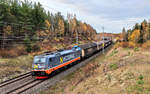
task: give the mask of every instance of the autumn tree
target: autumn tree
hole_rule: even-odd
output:
[[[44,38],[48,39],[51,38],[50,41],[53,37],[50,36],[55,36],[55,38],[59,37],[59,35],[65,35],[65,37],[67,37],[71,39],[74,39],[77,35],[78,32],[79,39],[83,39],[90,40],[95,36],[96,32],[96,30],[90,25],[84,22],[79,21],[76,16],[72,14],[68,14],[66,20],[60,12],[53,14],[49,11],[46,11],[40,3],[34,3],[28,0],[23,0],[25,1],[19,0],[0,0],[0,33],[2,33],[1,36],[0,37],[5,35],[3,33],[5,33],[6,37],[14,36],[17,37],[24,36],[17,42],[22,42],[26,43],[26,42],[22,40],[26,40],[30,37],[31,38],[30,40],[32,43],[32,36],[37,37],[43,40]],[[6,41],[6,43],[9,43],[11,41]],[[0,46],[2,42],[0,40]],[[16,42],[14,39],[14,43]]]
[[[140,39],[140,30],[134,30],[129,38],[129,41],[133,41],[134,43],[138,43]]]
[[[137,43],[143,43],[147,41],[148,40],[150,40],[150,22],[149,22],[145,20],[140,24],[138,23],[134,24],[136,25],[132,28],[134,29],[131,29],[127,30],[127,34],[128,40],[133,41]]]

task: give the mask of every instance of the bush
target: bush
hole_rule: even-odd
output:
[[[18,56],[27,54],[27,53],[24,46],[20,45],[22,46],[17,46],[13,48],[9,49],[5,49],[0,51],[0,56],[6,58],[17,57]]]
[[[118,68],[118,65],[116,64],[110,64],[110,69],[114,70]]]
[[[138,46],[133,42],[129,42],[128,47],[130,48],[134,48]]]
[[[141,85],[144,84],[144,81],[142,80],[138,80],[137,83],[137,84]]]
[[[133,42],[119,42],[121,43],[117,43],[115,46],[115,48],[121,47],[124,48],[136,48],[137,46],[137,44]]]
[[[121,47],[126,48],[130,45],[129,44],[128,42],[121,42],[120,45]]]
[[[18,54],[13,50],[1,50],[0,52],[0,56],[6,58],[12,57],[16,57]]]
[[[144,79],[143,75],[141,75],[138,77],[139,81],[138,79],[137,84],[141,85],[144,84],[143,78]]]
[[[143,75],[141,75],[137,78],[139,78],[139,80],[143,80],[144,76],[143,78]]]
[[[26,55],[27,53],[27,52],[24,46],[22,45],[18,45],[17,47],[13,48],[18,55],[18,56],[22,55]]]
[[[32,51],[37,52],[35,51],[40,51],[41,49],[39,45],[35,44],[32,46]]]
[[[146,49],[150,48],[150,41],[145,42],[142,46],[142,48]]]

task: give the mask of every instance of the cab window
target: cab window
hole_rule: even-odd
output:
[[[45,63],[46,62],[46,58],[42,58],[38,57],[39,58],[34,58],[34,63]]]

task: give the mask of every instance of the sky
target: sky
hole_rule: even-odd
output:
[[[46,10],[48,10],[53,13],[60,12],[66,17],[67,15],[67,13],[76,14],[77,19],[87,23],[91,25],[98,33],[102,32],[102,28],[104,25],[105,31],[105,32],[112,33],[117,33],[122,32],[122,28],[124,27],[127,29],[131,28],[136,24],[134,23],[139,23],[143,21],[144,19],[149,20],[150,14],[150,0],[32,0],[30,1],[36,2],[40,2]]]

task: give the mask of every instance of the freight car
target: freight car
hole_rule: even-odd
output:
[[[90,44],[79,45],[79,46],[81,49],[81,58],[84,58],[90,56],[95,53],[98,49],[97,48],[97,44],[95,43],[88,43]]]
[[[103,45],[105,49],[107,47],[110,45],[111,45],[112,41],[110,40],[103,40],[105,41],[101,41],[96,43],[92,43],[81,45],[78,46],[81,48],[81,58],[85,58],[90,56],[99,51],[103,49]]]
[[[34,57],[34,60],[32,66],[32,76],[34,76],[38,79],[41,79],[48,78],[48,76],[52,73],[53,73],[58,70],[60,70],[60,69],[65,67],[73,63],[77,63],[77,61],[82,60],[80,59],[86,58],[101,50],[104,43],[104,47],[110,46],[111,42],[110,40],[105,40],[104,42],[92,43],[87,44],[83,45],[76,46],[72,47],[72,49],[67,50],[63,50],[50,53],[45,53],[41,55],[37,56]]]

